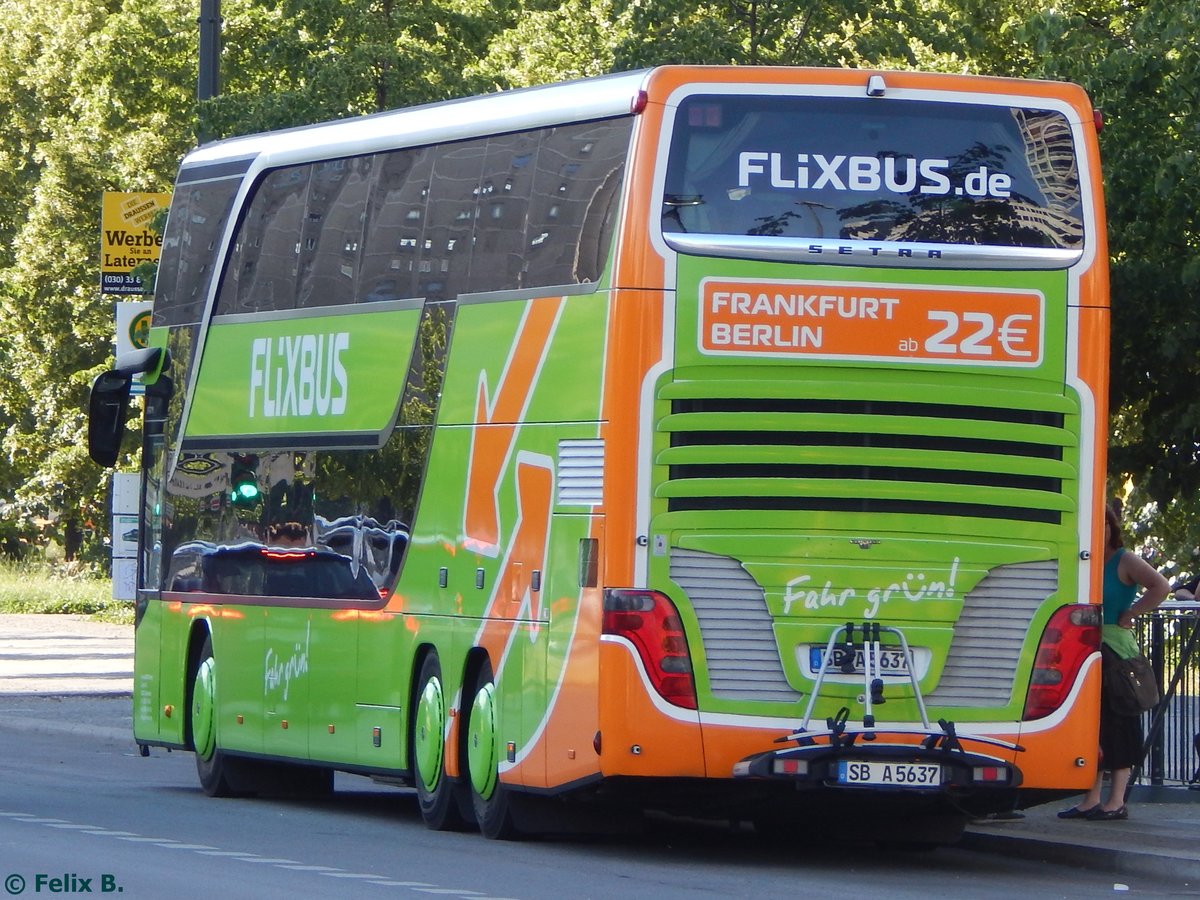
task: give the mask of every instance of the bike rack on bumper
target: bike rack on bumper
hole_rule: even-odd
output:
[[[958,736],[952,722],[939,720],[940,731],[879,728],[846,729],[844,708],[824,732],[796,733],[779,738],[778,742],[796,742],[796,746],[754,754],[734,764],[733,777],[784,779],[802,786],[940,792],[958,788],[1017,788],[1022,782],[1021,770],[1015,764],[991,754],[967,750],[962,742],[993,746],[1023,752],[1022,746],[986,737]],[[894,739],[906,735],[923,737],[918,743],[899,743]]]
[[[955,789],[987,788],[1016,789],[1022,782],[1021,770],[1013,763],[982,751],[990,746],[1023,753],[1020,745],[988,737],[958,734],[953,723],[943,718],[931,727],[913,661],[913,654],[902,629],[870,622],[840,626],[830,636],[802,722],[794,732],[776,739],[776,743],[795,742],[795,747],[761,752],[742,759],[733,766],[733,777],[783,779],[805,786],[948,793]],[[843,650],[843,671],[849,672],[856,653],[864,659],[863,727],[848,728],[849,709],[843,706],[835,716],[826,720],[826,731],[808,731],[815,704],[837,646]],[[877,727],[874,707],[885,702],[881,663],[881,635],[894,635],[900,646],[921,721],[920,726]],[[981,746],[978,752],[966,750],[963,743]],[[911,742],[897,740],[906,735]]]

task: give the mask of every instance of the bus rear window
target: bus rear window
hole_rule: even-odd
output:
[[[662,210],[663,232],[799,238],[984,245],[1071,250],[1081,248],[1083,236],[1079,173],[1068,120],[1059,112],[988,105],[890,99],[692,95],[681,104],[675,119]]]

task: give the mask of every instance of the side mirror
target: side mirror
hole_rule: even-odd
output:
[[[168,364],[168,354],[164,349],[155,347],[124,354],[118,359],[116,368],[98,376],[93,384],[89,401],[88,436],[88,450],[90,458],[101,466],[112,467],[119,456],[128,411],[133,375],[162,369]]]
[[[114,465],[119,455],[128,410],[132,379],[132,375],[113,370],[106,372],[97,377],[92,386],[89,404],[88,435],[88,450],[90,458],[101,466],[110,467]]]

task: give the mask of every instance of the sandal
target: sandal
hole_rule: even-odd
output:
[[[1090,821],[1105,821],[1124,820],[1128,819],[1128,813],[1127,808],[1123,806],[1115,810],[1105,810],[1098,806],[1089,812],[1085,817]]]
[[[1081,809],[1076,806],[1058,812],[1057,817],[1061,819],[1087,819],[1091,818],[1093,814],[1102,808],[1098,805],[1085,809]]]

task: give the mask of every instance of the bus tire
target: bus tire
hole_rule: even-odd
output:
[[[206,635],[191,680],[189,705],[191,738],[199,781],[204,793],[211,797],[231,797],[244,793],[239,775],[239,762],[229,757],[220,749],[218,741],[218,719],[216,705],[216,668],[211,637]]]
[[[510,840],[520,837],[521,833],[514,822],[511,806],[511,791],[499,780],[500,742],[497,726],[497,714],[494,678],[490,663],[485,660],[477,673],[466,725],[466,759],[473,810],[480,832],[489,839]]]
[[[416,684],[410,730],[410,741],[413,777],[422,819],[427,827],[435,831],[460,830],[466,828],[457,797],[458,787],[445,772],[447,711],[439,661],[436,653],[431,652],[424,657]]]

